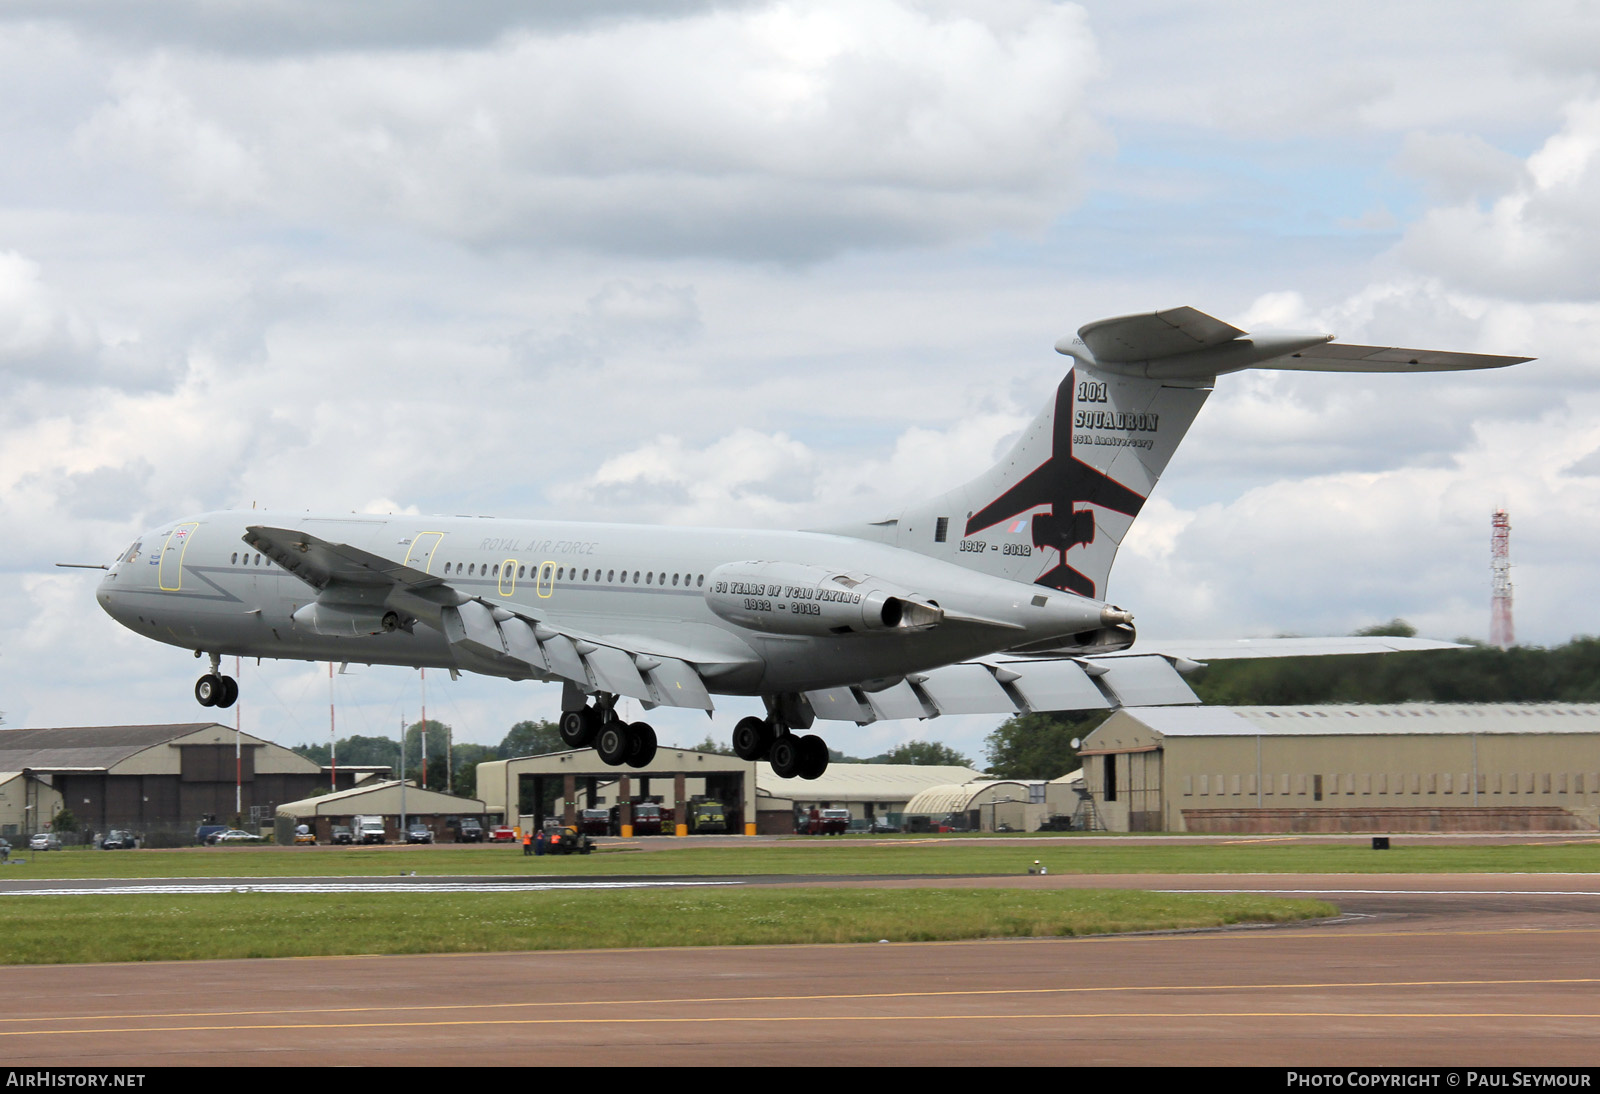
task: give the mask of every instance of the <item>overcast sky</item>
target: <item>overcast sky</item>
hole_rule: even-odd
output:
[[[225,506],[394,511],[786,528],[876,515],[981,471],[1043,402],[1066,368],[1054,339],[1100,317],[1189,304],[1241,326],[1325,329],[1346,341],[1528,355],[1538,362],[1498,372],[1405,378],[1256,373],[1225,377],[1130,535],[1109,589],[1148,638],[1336,634],[1401,615],[1432,637],[1488,636],[1490,511],[1510,509],[1518,639],[1548,645],[1599,629],[1600,449],[1600,6],[1589,4],[945,1],[426,3],[9,0],[0,7],[0,516],[11,547],[0,558],[0,706],[10,727],[198,720],[192,656],[123,631],[92,600],[96,573],[53,569],[54,561],[104,562],[159,521]],[[327,666],[271,662],[242,673],[244,727],[287,745],[327,735]],[[429,712],[471,740],[495,743],[518,718],[554,716],[556,686],[429,678]],[[354,666],[337,684],[340,733],[386,733],[417,710],[415,671]],[[915,735],[943,740],[977,758],[994,718],[826,727],[831,745],[864,756]],[[752,705],[730,701],[718,715],[653,715],[665,741],[723,737]]]

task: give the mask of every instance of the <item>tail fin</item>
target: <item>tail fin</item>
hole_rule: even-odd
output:
[[[873,525],[833,529],[839,533],[879,540],[1001,577],[1102,599],[1118,547],[1221,374],[1251,367],[1330,371],[1406,372],[1498,367],[1529,359],[1345,345],[1324,334],[1280,334],[1255,337],[1190,307],[1103,320],[1082,327],[1076,339],[1062,339],[1055,348],[1077,362],[1056,390],[1055,396],[999,464],[965,485]]]

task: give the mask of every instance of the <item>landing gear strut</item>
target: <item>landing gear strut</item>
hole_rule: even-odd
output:
[[[593,746],[600,759],[609,766],[627,765],[636,768],[648,766],[657,753],[657,737],[652,727],[643,722],[627,723],[618,716],[615,709],[618,696],[601,694],[593,705],[563,712],[557,729],[564,742],[575,748]]]
[[[224,708],[231,707],[238,700],[239,689],[236,679],[220,674],[220,654],[210,654],[210,671],[199,678],[194,687],[195,698],[202,706]]]
[[[813,734],[797,736],[784,724],[773,716],[766,719],[747,717],[738,722],[731,737],[735,755],[746,761],[768,760],[777,776],[785,778],[796,777],[813,780],[825,773],[829,762],[828,748],[822,738]]]

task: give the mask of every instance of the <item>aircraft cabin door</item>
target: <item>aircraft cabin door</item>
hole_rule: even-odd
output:
[[[417,532],[413,537],[404,560],[404,565],[420,570],[425,573],[431,573],[431,566],[435,553],[444,533],[436,531]]]
[[[498,582],[498,593],[503,597],[510,597],[514,594],[517,574],[517,560],[513,558],[508,558],[501,564]]]
[[[164,591],[181,591],[183,559],[189,542],[198,526],[198,522],[190,522],[178,526],[168,535],[161,554],[158,570],[158,587]]]

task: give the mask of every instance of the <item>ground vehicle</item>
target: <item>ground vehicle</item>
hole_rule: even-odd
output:
[[[457,832],[457,842],[468,843],[484,842],[485,832],[479,821],[475,818],[468,817],[461,819]]]
[[[497,825],[490,830],[489,836],[490,842],[515,842],[516,838],[515,830],[511,826],[503,825]]]
[[[49,833],[37,833],[30,838],[28,846],[31,851],[60,850],[62,846],[59,836]]]
[[[195,835],[197,843],[208,845],[212,843],[215,836],[219,833],[227,830],[229,826],[211,823],[198,825]]]
[[[578,826],[583,835],[610,835],[610,810],[599,808],[582,810],[579,815]]]
[[[870,822],[867,830],[871,833],[898,833],[901,829],[887,820],[882,818],[873,818]]]
[[[227,844],[264,842],[264,837],[239,829],[228,829],[213,836],[211,842],[218,845]]]
[[[819,834],[835,835],[844,833],[848,830],[851,819],[851,815],[848,809],[822,809],[821,814],[821,829]]]
[[[137,836],[132,832],[125,830],[112,830],[100,843],[101,849],[132,849],[138,846]]]
[[[383,816],[370,815],[354,817],[356,842],[363,844],[382,844],[386,842],[386,829]]]
[[[433,832],[424,824],[417,822],[407,828],[404,841],[409,844],[434,843]]]
[[[707,800],[693,803],[690,809],[689,820],[690,831],[697,833],[725,833],[728,829],[725,809],[721,801]]]
[[[330,842],[334,844],[353,844],[354,840],[354,835],[352,830],[349,826],[341,825],[332,826]]]
[[[593,843],[589,836],[579,832],[575,826],[556,825],[546,828],[546,854],[590,854],[593,849]]]
[[[632,835],[662,835],[664,819],[662,806],[651,802],[638,802],[632,804]],[[615,834],[621,835],[621,805],[611,807],[610,814],[610,830]]]
[[[316,845],[317,841],[315,835],[311,830],[309,826],[303,824],[297,826],[295,833],[293,842],[297,845]]]

